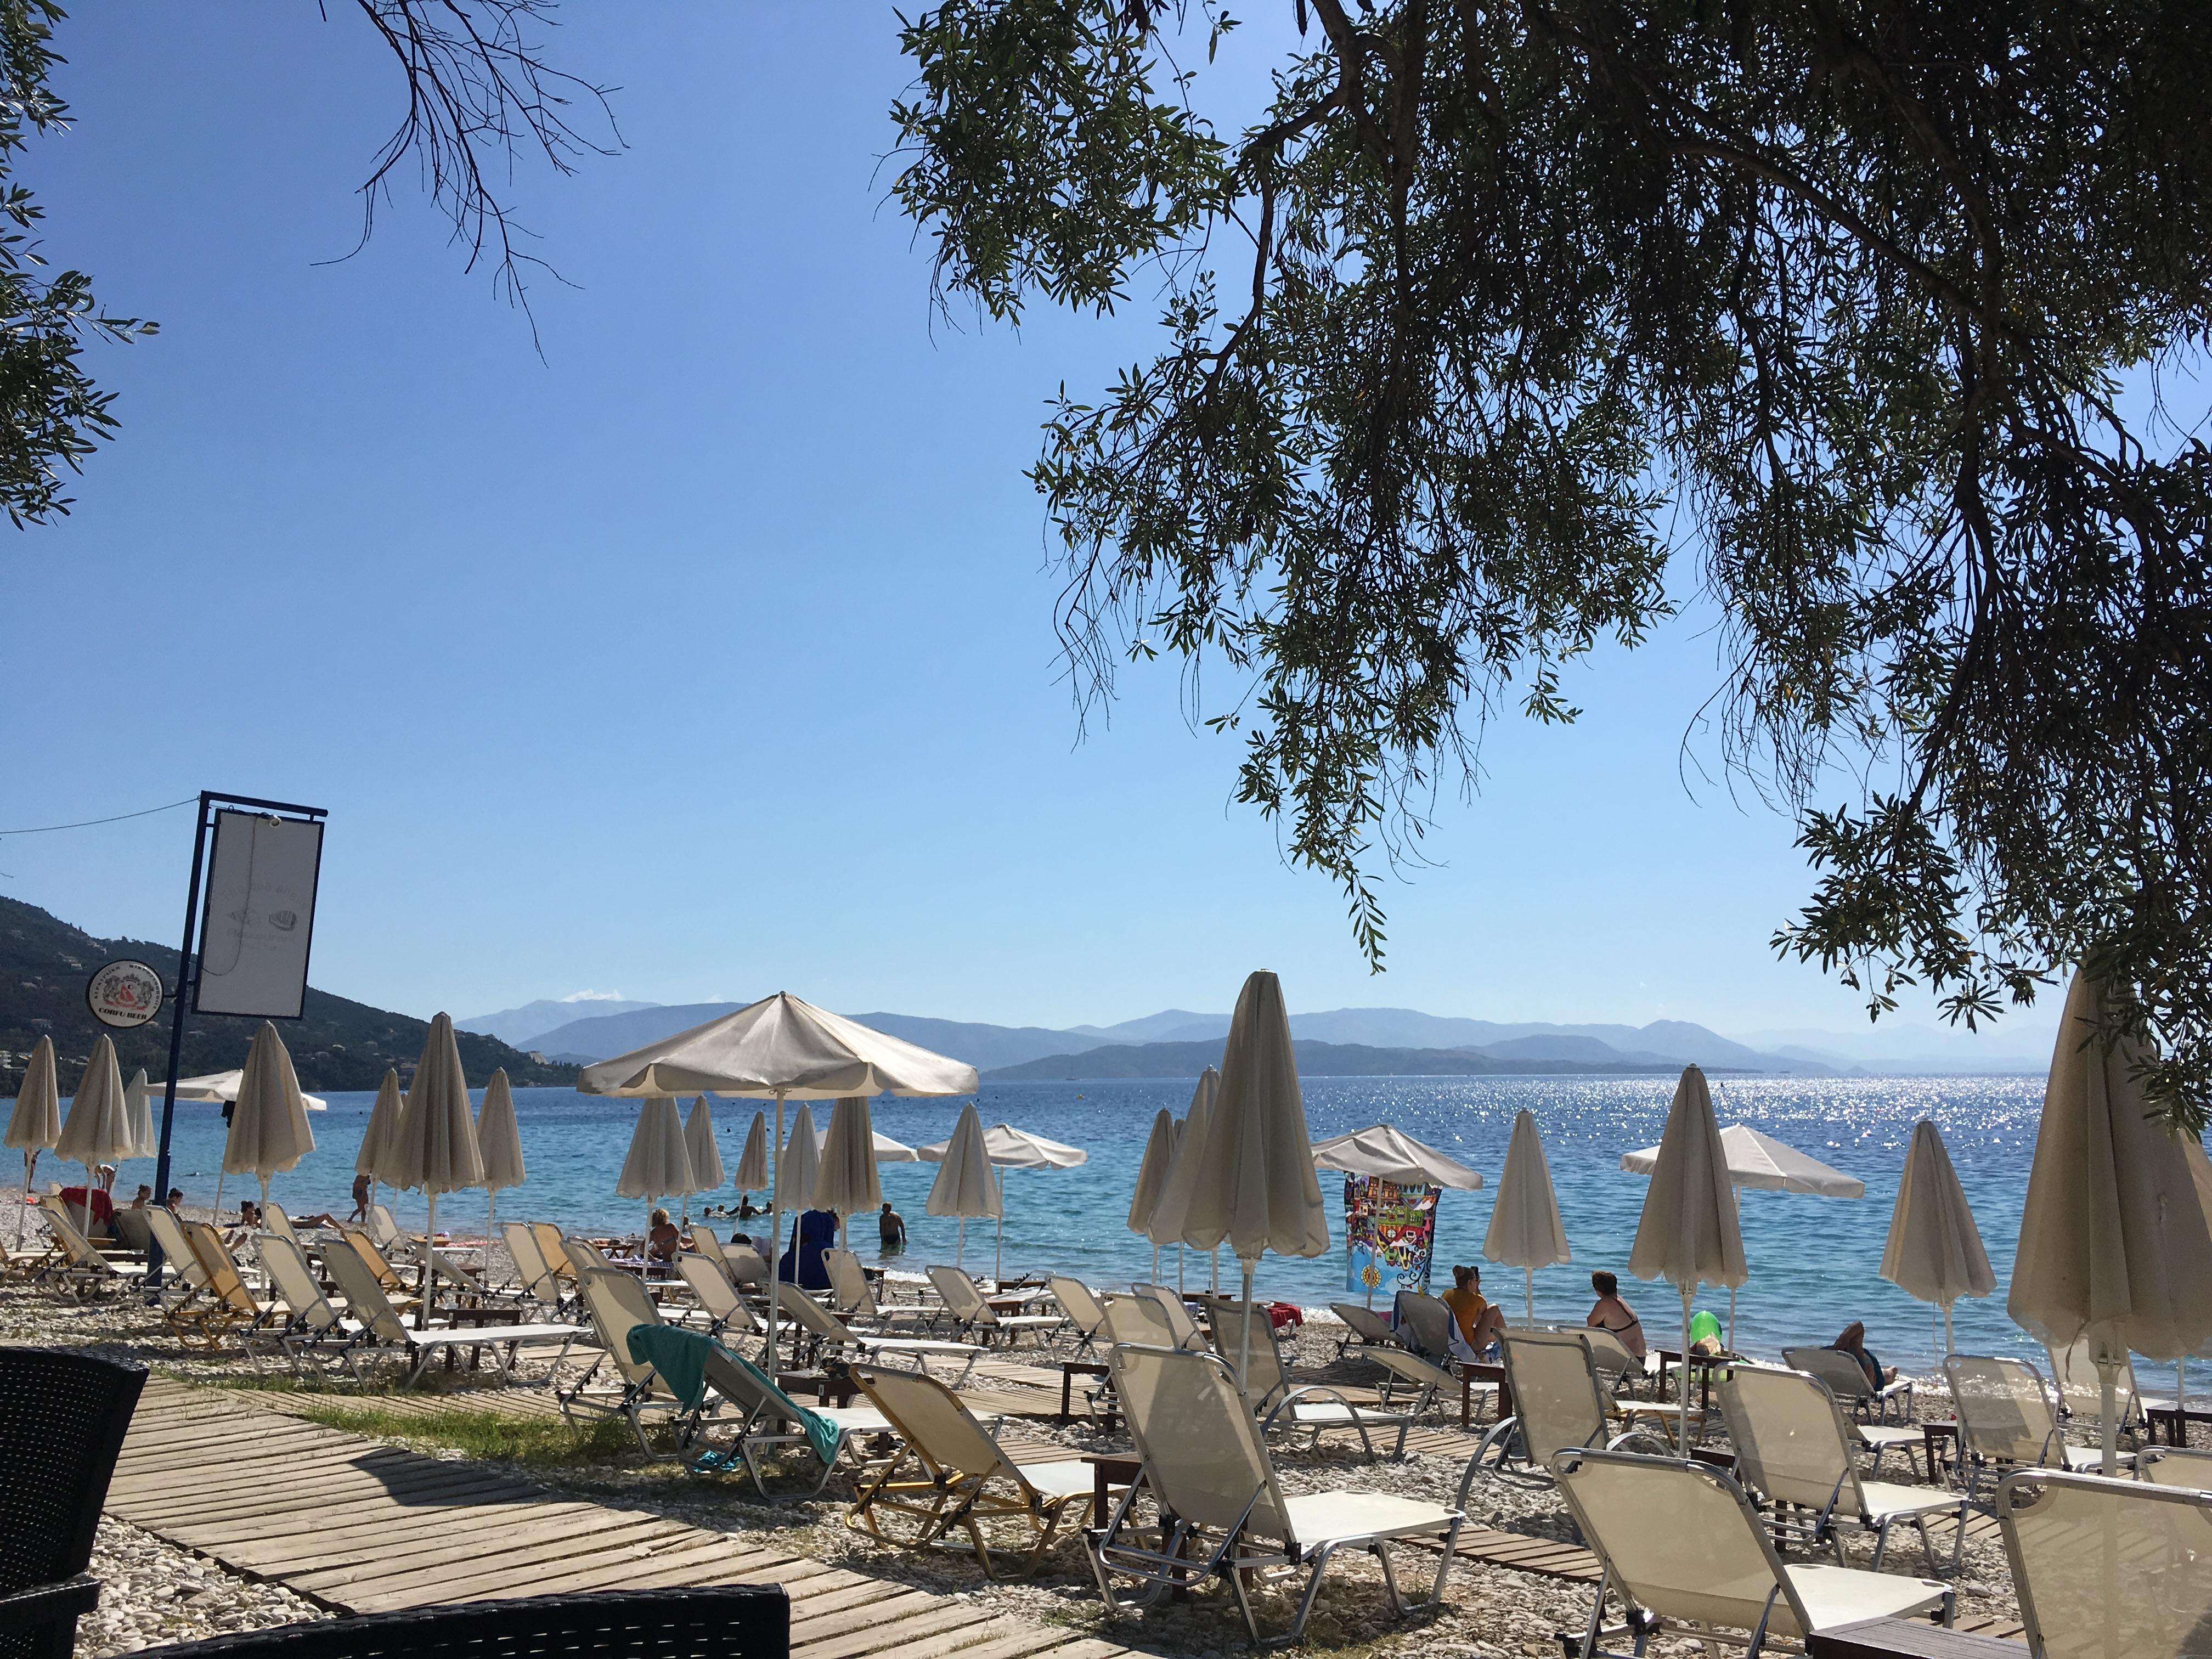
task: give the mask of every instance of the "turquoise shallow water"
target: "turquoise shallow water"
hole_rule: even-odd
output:
[[[1940,1125],[2000,1280],[1995,1297],[1959,1304],[1954,1325],[1963,1351],[2023,1352],[2027,1340],[2002,1311],[2043,1093],[2040,1078],[1724,1080],[1714,1088],[1721,1122],[1744,1121],[1867,1182],[1858,1201],[1756,1191],[1743,1193],[1740,1212],[1752,1278],[1739,1296],[1738,1341],[1748,1352],[1774,1354],[1784,1342],[1830,1340],[1851,1318],[1865,1320],[1871,1345],[1887,1362],[1931,1370],[1941,1348],[1936,1312],[1877,1278],[1877,1271],[1911,1125],[1928,1115]],[[1490,1186],[1442,1195],[1436,1289],[1451,1261],[1477,1263],[1514,1114],[1528,1106],[1539,1118],[1575,1261],[1535,1275],[1537,1317],[1578,1321],[1589,1307],[1588,1273],[1602,1267],[1622,1273],[1648,1182],[1618,1168],[1620,1153],[1657,1142],[1674,1085],[1673,1079],[1315,1079],[1304,1091],[1315,1139],[1387,1120],[1483,1171]],[[1088,1149],[1090,1163],[1067,1172],[1009,1172],[1005,1249],[1008,1268],[1064,1270],[1104,1285],[1150,1273],[1151,1248],[1124,1226],[1136,1170],[1156,1109],[1183,1110],[1188,1081],[988,1085],[979,1102],[985,1122],[1002,1121]],[[612,1188],[635,1120],[634,1104],[556,1089],[516,1091],[529,1181],[501,1199],[505,1215],[635,1231],[643,1206],[616,1198]],[[353,1162],[373,1097],[340,1094],[314,1120],[319,1150],[273,1189],[294,1212],[347,1207]],[[1267,1257],[1259,1280],[1264,1293],[1311,1306],[1344,1297],[1340,1178],[1322,1176],[1335,1250],[1310,1261]],[[883,1164],[883,1189],[909,1224],[908,1266],[952,1258],[956,1227],[922,1211],[934,1164]],[[217,1108],[179,1104],[174,1136],[175,1179],[195,1204],[212,1200],[222,1134]],[[872,1108],[878,1131],[915,1146],[949,1135],[961,1103],[884,1099]],[[1628,1283],[1627,1294],[1656,1337],[1679,1327],[1679,1304],[1668,1286]],[[716,1100],[715,1116],[725,1164],[733,1173],[756,1103]],[[441,1199],[441,1225],[482,1226],[486,1209],[480,1193]],[[1484,1287],[1519,1316],[1522,1275],[1491,1266]],[[989,1267],[990,1230],[970,1224],[966,1261]],[[126,1165],[118,1187],[152,1178],[151,1164]],[[420,1218],[422,1200],[405,1194],[402,1219]],[[1726,1292],[1698,1299],[1726,1318]],[[1188,1282],[1203,1283],[1205,1263],[1194,1257]],[[2171,1369],[2142,1366],[2144,1386]]]

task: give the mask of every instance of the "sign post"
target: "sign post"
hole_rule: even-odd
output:
[[[170,1188],[172,1132],[187,1004],[205,1012],[297,1019],[302,1012],[325,809],[203,790],[199,799],[177,982],[170,1004],[171,1034],[157,1155],[155,1202],[166,1205]],[[200,995],[209,933],[221,927],[228,959],[217,969],[223,984],[211,1000]],[[157,1242],[149,1251],[148,1283],[158,1288],[163,1264]],[[216,867],[208,868],[207,848],[211,830],[217,836]],[[299,856],[312,827],[313,861]],[[207,902],[203,916],[204,872]]]

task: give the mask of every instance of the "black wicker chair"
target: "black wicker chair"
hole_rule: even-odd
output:
[[[76,1620],[96,1606],[100,1585],[87,1573],[96,1528],[114,1467],[146,1377],[145,1367],[70,1350],[0,1347],[0,1659],[70,1659]]]
[[[787,1659],[790,1649],[789,1602],[782,1587],[774,1584],[604,1592],[477,1602],[403,1612],[348,1617],[142,1650],[131,1659]]]

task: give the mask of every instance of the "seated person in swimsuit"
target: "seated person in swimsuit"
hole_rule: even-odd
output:
[[[1863,1322],[1855,1321],[1844,1328],[1830,1347],[1854,1358],[1867,1377],[1870,1388],[1877,1390],[1897,1379],[1897,1368],[1885,1368],[1865,1346],[1865,1328]]]
[[[1618,1277],[1610,1272],[1600,1271],[1592,1273],[1590,1282],[1598,1299],[1584,1321],[1587,1326],[1609,1332],[1620,1340],[1632,1357],[1641,1363],[1646,1357],[1646,1344],[1639,1318],[1620,1296]]]
[[[665,1209],[656,1208],[651,1212],[648,1238],[648,1254],[653,1260],[665,1262],[672,1261],[684,1248],[678,1229],[672,1224]]]
[[[1457,1336],[1473,1355],[1481,1355],[1495,1341],[1505,1322],[1502,1310],[1480,1294],[1479,1268],[1455,1265],[1452,1269],[1455,1285],[1439,1297],[1453,1315]]]

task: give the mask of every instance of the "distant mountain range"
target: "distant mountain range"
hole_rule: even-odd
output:
[[[1901,1027],[1884,1053],[1852,1036],[1819,1031],[1776,1032],[1739,1042],[1688,1021],[1658,1021],[1644,1025],[1492,1022],[1391,1007],[1295,1013],[1291,1021],[1294,1040],[1316,1048],[1315,1075],[1344,1074],[1354,1059],[1386,1074],[1607,1073],[1672,1070],[1691,1061],[1720,1071],[1807,1075],[1848,1074],[1863,1070],[1912,1072],[2039,1071],[2048,1064],[2049,1036],[2030,1030],[2016,1034],[2022,1049],[1993,1055],[1924,1027]],[[877,1011],[851,1016],[865,1024],[969,1063],[997,1077],[1182,1076],[1216,1061],[1231,1017],[1172,1008],[1110,1026],[1009,1027]],[[732,1012],[743,1003],[719,1002],[670,1006],[572,999],[541,1001],[461,1022],[465,1029],[495,1033],[558,1061],[581,1065],[633,1049]]]
[[[1532,1060],[1502,1056],[1475,1048],[1389,1048],[1293,1039],[1298,1073],[1306,1078],[1331,1076],[1670,1075],[1680,1062],[1662,1060],[1649,1063],[1587,1059]],[[1222,1063],[1222,1038],[1134,1044],[1110,1043],[1080,1052],[1046,1057],[983,1073],[988,1081],[1113,1079],[1194,1077],[1206,1066]]]

